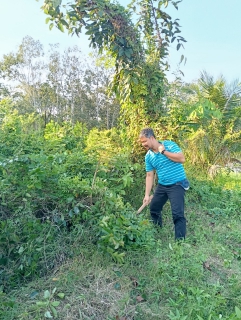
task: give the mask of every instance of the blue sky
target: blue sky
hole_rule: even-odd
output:
[[[183,0],[179,5],[179,10],[170,10],[170,13],[173,18],[179,18],[183,37],[188,41],[185,44],[185,50],[181,49],[176,53],[175,45],[171,48],[169,60],[171,67],[169,78],[173,78],[171,74],[175,71],[182,54],[187,58],[186,66],[182,65],[181,68],[185,75],[184,79],[187,83],[196,80],[199,76],[201,71],[205,70],[216,78],[221,74],[230,82],[236,79],[241,79],[241,0]],[[45,22],[46,17],[40,9],[43,0],[36,1],[34,0],[0,0],[0,58],[5,54],[16,50],[24,36],[28,35],[41,42],[47,51],[49,44],[59,43],[61,50],[70,46],[77,45],[82,49],[82,52],[87,53],[89,49],[86,36],[72,37],[53,28],[51,32]],[[120,3],[124,5],[131,1],[125,0],[121,0]]]

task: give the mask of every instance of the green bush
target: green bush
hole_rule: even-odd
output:
[[[191,187],[187,194],[187,202],[192,205],[196,206],[198,205],[202,210],[211,215],[217,216],[218,215],[228,215],[232,216],[240,214],[240,202],[241,194],[240,190],[233,191],[233,190],[224,189],[222,185],[217,185],[212,181],[202,179],[198,180],[197,178],[191,178],[190,181]]]
[[[14,286],[19,285],[23,282],[27,281],[37,275],[44,275],[50,267],[51,260],[55,260],[56,248],[55,244],[59,234],[57,229],[52,227],[51,224],[42,224],[39,220],[25,217],[25,218],[22,217],[14,220],[8,219],[0,222],[1,233],[0,236],[0,266],[1,270],[0,277],[0,286],[2,286],[6,289],[9,289]]]
[[[59,124],[52,122],[47,125],[45,129],[34,132],[34,119],[30,117],[26,124],[16,112],[12,116],[8,113],[2,120],[0,131],[1,142],[4,147],[0,151],[0,181],[1,195],[0,216],[1,220],[0,253],[0,281],[4,287],[8,286],[13,287],[29,280],[36,276],[47,274],[58,262],[57,255],[68,257],[75,254],[69,247],[60,244],[68,243],[72,245],[76,233],[83,227],[89,235],[89,239],[103,252],[109,254],[116,262],[123,262],[125,254],[130,250],[148,250],[153,247],[155,239],[153,225],[142,215],[136,216],[136,209],[141,205],[145,186],[145,177],[144,164],[133,163],[131,154],[123,147],[115,129],[102,132],[98,130],[93,130],[88,134],[82,124],[78,123],[74,126],[67,123]],[[187,205],[195,207],[199,206],[201,211],[217,218],[228,215],[232,216],[239,213],[240,192],[227,190],[195,175],[190,175],[191,188],[187,193]],[[11,145],[6,144],[10,136]],[[233,238],[237,237],[236,233]]]

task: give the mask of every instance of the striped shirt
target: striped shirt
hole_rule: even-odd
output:
[[[156,153],[149,149],[145,157],[146,172],[156,170],[158,177],[158,183],[164,185],[170,185],[183,180],[186,179],[186,176],[183,165],[180,163],[175,162],[169,159],[165,155],[160,153],[161,152]],[[173,153],[177,153],[182,152],[178,145],[174,142],[168,140],[164,140],[166,141],[161,142],[164,146],[166,150]]]

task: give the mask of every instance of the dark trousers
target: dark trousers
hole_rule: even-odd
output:
[[[150,212],[153,223],[162,226],[162,217],[161,212],[164,205],[167,201],[169,199],[171,206],[173,221],[175,228],[175,239],[184,239],[186,234],[186,220],[184,216],[184,201],[185,191],[182,186],[174,184],[175,185],[166,186],[159,184],[158,185],[155,191],[154,196],[151,202],[150,207]]]

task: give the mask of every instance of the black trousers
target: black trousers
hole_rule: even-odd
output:
[[[162,226],[162,217],[161,212],[164,205],[167,201],[169,199],[171,206],[173,221],[175,228],[175,239],[184,239],[186,234],[186,220],[184,214],[184,201],[185,191],[182,186],[174,184],[175,185],[166,186],[159,184],[158,185],[155,191],[154,196],[151,202],[150,207],[150,212],[153,223]]]

